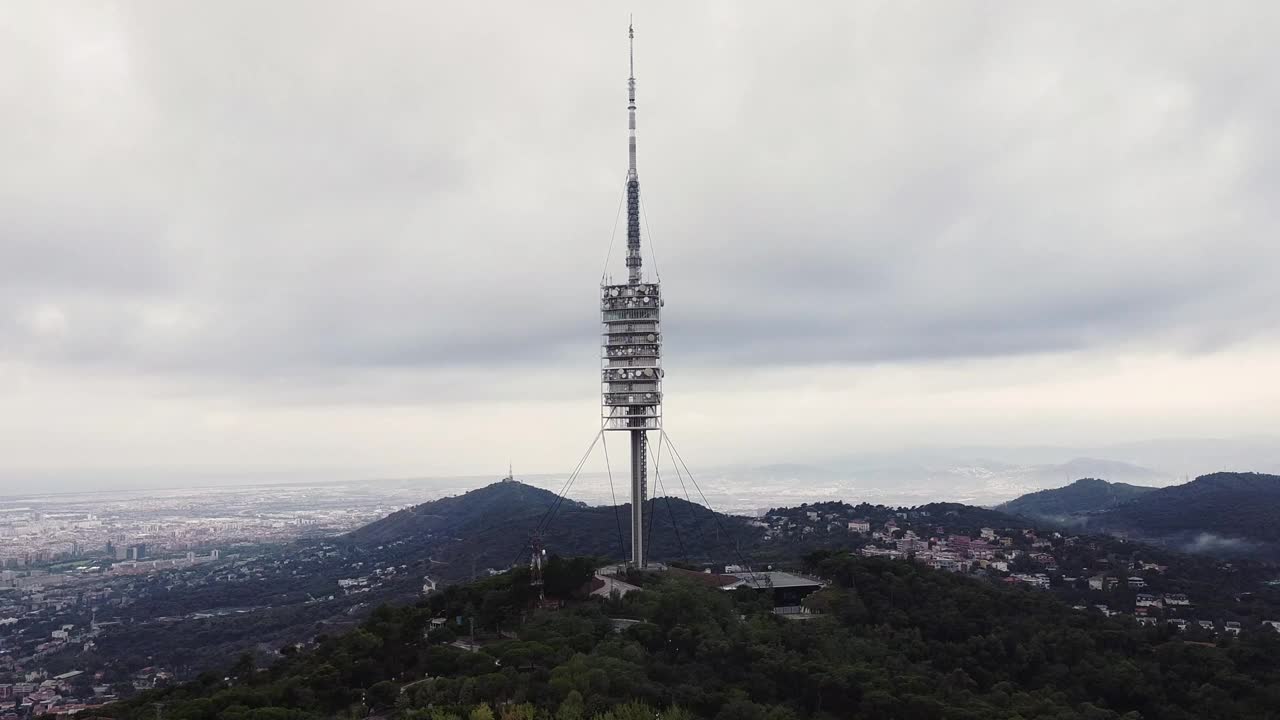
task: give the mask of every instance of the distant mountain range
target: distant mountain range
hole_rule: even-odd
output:
[[[942,500],[987,505],[1003,502],[1027,493],[1064,486],[1079,478],[1098,478],[1137,485],[1166,486],[1219,470],[1244,470],[1280,474],[1280,437],[1253,436],[1232,438],[1169,438],[1113,445],[916,447],[893,451],[850,454],[811,463],[814,473],[805,474],[798,465],[790,476],[822,493],[812,498],[904,504]],[[747,486],[770,475],[747,469],[725,474]],[[791,490],[799,502],[799,486]]]
[[[1021,464],[993,458],[905,453],[848,458],[834,465],[790,464],[723,467],[702,473],[699,484],[716,507],[735,513],[758,514],[769,507],[794,506],[804,502],[846,501],[901,506],[915,506],[932,502],[953,502],[982,506],[991,506],[1029,492],[1059,487],[1079,477],[1099,477],[1141,485],[1163,486],[1178,481],[1175,476],[1120,461],[1080,456],[1053,463]],[[594,503],[608,503],[607,485],[600,481],[593,494],[584,497]],[[537,483],[547,488],[555,478],[538,478]]]
[[[1163,544],[1187,551],[1221,554],[1253,554],[1280,559],[1280,476],[1256,473],[1221,472],[1202,476],[1188,483],[1161,488],[1146,488],[1091,479],[1081,480],[1062,488],[1029,494],[999,506],[1003,511],[1085,530],[1132,537]]]
[[[823,464],[823,466],[857,466],[868,458],[909,459],[936,465],[947,465],[988,458],[1011,466],[1061,465],[1075,458],[1098,458],[1145,468],[1171,478],[1193,477],[1226,469],[1248,469],[1260,472],[1280,473],[1280,436],[1250,436],[1231,438],[1165,438],[1111,445],[1041,446],[978,446],[915,448],[875,455],[854,455]],[[1109,478],[1130,482],[1128,478]]]

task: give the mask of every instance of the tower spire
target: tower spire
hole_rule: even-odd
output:
[[[636,82],[634,70],[634,27],[632,22],[629,26],[629,62],[630,74],[628,83],[629,156],[626,190],[628,222],[627,227],[627,256],[628,280],[630,284],[639,284],[642,278],[641,269],[639,186],[637,166],[636,115]]]

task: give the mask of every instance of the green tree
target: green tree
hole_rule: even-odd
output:
[[[399,687],[393,682],[384,680],[377,683],[368,689],[365,696],[366,702],[372,709],[383,709],[388,708],[394,705],[399,695]]]
[[[560,704],[556,714],[556,720],[582,720],[584,716],[585,706],[582,694],[575,689],[570,691],[565,698]]]

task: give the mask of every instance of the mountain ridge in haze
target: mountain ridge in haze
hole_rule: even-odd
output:
[[[1103,480],[1095,478],[1082,478],[1064,487],[1033,492],[997,506],[997,510],[1028,517],[1052,519],[1104,510],[1126,503],[1158,488]]]
[[[1260,544],[1273,548],[1280,546],[1280,476],[1248,472],[1219,472],[1201,476],[1188,483],[1163,488],[1116,507],[1090,518],[1089,526],[1115,530],[1133,529],[1145,537],[1180,539],[1194,549],[1196,543],[1209,547],[1241,541]]]
[[[1187,483],[1154,489],[1117,488],[1118,484],[1101,481],[1082,481],[1044,493],[1032,493],[1005,504],[1002,508],[1025,508],[1022,514],[1052,520],[1079,530],[1111,534],[1154,542],[1186,551],[1225,555],[1256,555],[1275,559],[1280,558],[1280,476],[1254,472],[1218,472],[1201,476]],[[1125,494],[1131,497],[1121,502],[1110,502]],[[1047,512],[1055,507],[1062,512]]]

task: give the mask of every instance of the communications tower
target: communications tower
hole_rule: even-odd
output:
[[[661,431],[661,356],[660,309],[663,304],[658,281],[645,282],[642,273],[640,222],[640,188],[637,169],[636,118],[636,82],[634,72],[634,28],[629,26],[630,77],[628,81],[629,163],[626,180],[627,242],[626,264],[628,275],[626,284],[611,284],[606,279],[601,285],[602,341],[602,423],[604,431],[624,431],[630,434],[631,462],[631,564],[636,567],[647,566],[643,532],[643,508],[647,493],[647,431]]]

